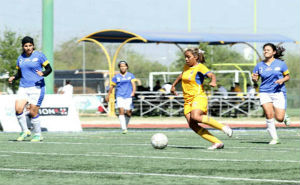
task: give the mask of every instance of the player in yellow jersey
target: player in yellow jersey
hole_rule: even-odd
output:
[[[204,79],[207,77],[211,79],[209,86],[216,87],[216,78],[214,74],[203,64],[205,61],[203,51],[197,48],[189,48],[191,49],[186,49],[184,53],[185,57],[185,63],[183,71],[177,78],[172,85],[171,92],[176,95],[175,87],[178,82],[182,79],[182,85],[184,101],[184,114],[190,127],[195,133],[214,144],[207,149],[211,150],[224,148],[224,143],[207,131],[208,130],[200,126],[198,123],[203,123],[213,127],[214,128],[221,130],[225,133],[230,137],[232,136],[233,132],[231,128],[222,124],[218,122],[212,118],[207,116],[207,109],[208,101],[207,96],[204,90],[203,85]]]

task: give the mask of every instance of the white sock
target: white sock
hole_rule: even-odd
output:
[[[119,118],[122,130],[125,130],[126,128],[126,123],[125,116],[123,115],[119,115]]]
[[[41,135],[41,131],[40,120],[40,118],[38,114],[37,116],[31,119],[31,122],[33,126],[33,129],[35,133],[35,135]]]
[[[276,139],[277,140],[278,138],[276,129],[275,125],[275,121],[274,118],[272,119],[268,119],[266,120],[267,126],[267,130],[272,138],[272,139]]]
[[[131,117],[130,117],[126,115],[125,114],[126,126],[128,127],[129,122]]]
[[[17,118],[22,131],[23,132],[28,130],[26,119],[26,117],[24,113],[23,112],[20,114],[16,114],[16,116]]]

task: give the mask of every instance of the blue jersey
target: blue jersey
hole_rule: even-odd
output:
[[[116,87],[116,97],[129,98],[131,98],[131,94],[133,90],[133,88],[131,82],[131,81],[135,79],[135,77],[132,73],[128,72],[126,72],[126,74],[124,76],[120,74],[115,75],[112,79],[112,85],[115,85]]]
[[[43,53],[36,51],[35,51],[28,57],[24,54],[20,55],[17,60],[17,69],[20,69],[22,74],[19,87],[30,87],[37,86],[44,87],[45,85],[44,81],[44,77],[37,74],[36,70],[42,71],[42,67],[46,66],[49,63],[46,57]]]
[[[259,92],[269,93],[284,92],[286,91],[284,83],[280,85],[275,83],[277,80],[282,78],[289,73],[288,67],[284,61],[277,59],[275,59],[270,65],[270,66],[266,64],[266,63],[262,61],[258,63],[255,67],[253,71],[253,73],[258,73],[261,78],[261,84],[259,90]]]

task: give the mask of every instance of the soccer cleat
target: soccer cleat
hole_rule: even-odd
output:
[[[273,139],[268,143],[271,145],[280,144],[279,140],[277,139]]]
[[[31,132],[28,130],[24,132],[21,132],[19,138],[18,136],[17,141],[22,141],[27,137],[31,136]]]
[[[34,135],[32,139],[31,138],[31,142],[38,142],[43,141],[43,137],[40,135]]]
[[[224,126],[222,129],[225,134],[230,137],[232,137],[233,133],[233,130],[228,126]]]
[[[208,147],[208,150],[223,149],[224,148],[224,144],[222,143],[214,143],[212,146]]]
[[[122,134],[127,134],[128,130],[126,129],[125,128],[122,132]]]
[[[288,115],[286,114],[285,113],[284,121],[283,121],[286,126],[289,126],[290,124],[290,119]]]

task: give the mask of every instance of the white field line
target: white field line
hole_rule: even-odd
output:
[[[8,141],[10,142],[24,144],[66,144],[71,145],[69,144],[76,145],[102,145],[121,146],[150,146],[150,140],[148,145],[148,143],[140,143],[122,144],[104,143],[93,143],[69,142],[44,142],[46,141],[33,143],[31,142],[22,142]],[[277,151],[279,150],[286,151],[300,151],[300,149],[298,148],[283,148],[265,147],[227,147],[226,145],[226,149],[241,149],[260,150],[273,150]],[[182,145],[169,145],[167,146],[174,147],[199,148],[207,148],[207,146],[203,146],[199,145],[200,146]],[[0,141],[0,143],[6,143],[8,142]]]
[[[89,174],[110,175],[128,175],[149,176],[156,176],[165,177],[186,178],[207,179],[216,179],[232,181],[244,181],[265,182],[286,183],[295,183],[299,184],[300,182],[299,180],[291,180],[271,179],[264,179],[244,178],[225,177],[215,176],[209,176],[189,175],[170,174],[158,173],[152,173],[132,172],[123,172],[95,171],[79,171],[59,170],[44,170],[24,169],[3,168],[0,168],[0,171],[10,171],[25,172],[29,172],[50,173],[54,173],[75,174]]]
[[[43,155],[62,156],[75,156],[94,157],[109,157],[128,158],[133,158],[152,159],[162,159],[177,160],[181,160],[200,161],[214,161],[233,162],[268,162],[291,163],[300,163],[300,161],[294,160],[247,160],[231,159],[227,159],[209,158],[205,158],[207,159],[201,158],[186,158],[176,157],[156,156],[142,156],[130,155],[126,155],[120,154],[122,155],[118,155],[112,154],[114,155],[108,154],[77,154],[57,153],[52,153],[32,152],[28,152],[8,151],[0,151],[2,153],[24,154],[37,155]]]

